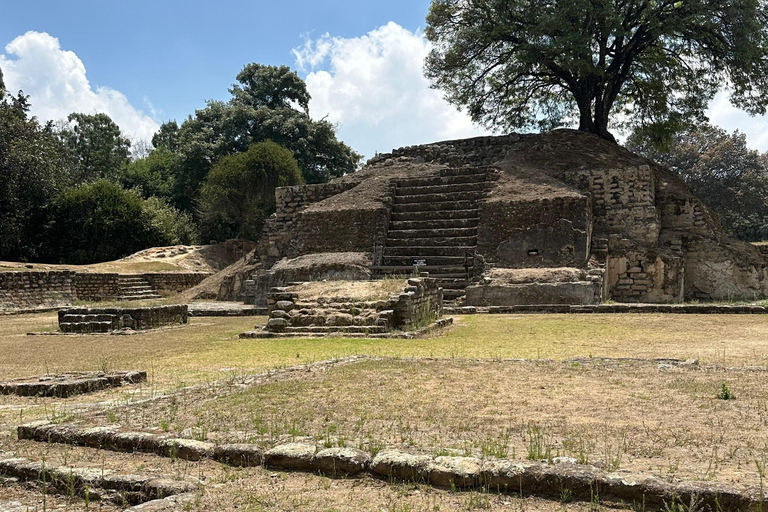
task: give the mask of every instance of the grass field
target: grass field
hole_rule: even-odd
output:
[[[0,317],[0,375],[7,378],[80,370],[148,370],[151,380],[139,389],[107,391],[66,400],[0,397],[0,427],[5,433],[21,421],[45,416],[94,424],[119,423],[132,428],[174,432],[216,442],[258,442],[268,446],[296,438],[309,437],[322,446],[356,446],[374,452],[388,446],[436,455],[448,454],[545,460],[562,455],[609,470],[757,486],[762,482],[758,469],[768,463],[768,400],[765,382],[768,364],[768,316],[751,315],[485,315],[457,317],[454,326],[440,335],[420,340],[325,338],[317,339],[239,340],[237,334],[264,322],[264,318],[193,318],[187,326],[127,336],[27,336],[25,332],[55,330],[55,314]],[[272,476],[260,469],[225,476],[218,464],[204,470],[231,494],[221,494],[214,485],[203,496],[199,509],[254,510],[590,510],[586,505],[440,491],[423,486],[391,487],[367,478],[342,482],[309,475]],[[239,386],[251,374],[352,355],[364,355],[368,358],[313,371],[279,374],[253,386]],[[0,434],[0,451],[62,457],[60,447],[20,442]],[[171,397],[136,405],[133,398],[171,390]],[[653,362],[656,357],[698,361],[682,365]],[[723,384],[736,399],[722,400]],[[83,412],[66,408],[76,404],[89,408]],[[195,383],[198,388],[172,391]]]

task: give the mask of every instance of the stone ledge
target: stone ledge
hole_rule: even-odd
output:
[[[188,477],[183,480],[176,480],[168,478],[159,478],[155,475],[141,475],[116,473],[111,470],[52,465],[41,462],[34,462],[24,458],[0,459],[0,475],[19,481],[46,482],[48,493],[74,494],[92,500],[111,501],[118,504],[128,503],[135,504],[146,502],[160,498],[190,493],[198,489],[200,485],[198,480]],[[134,510],[160,510],[151,508],[138,508]]]
[[[141,432],[119,432],[117,427],[100,427],[88,429],[74,425],[57,425],[44,421],[19,426],[17,430],[19,439],[93,446],[121,451],[143,451],[165,456],[173,455],[167,449],[169,445],[191,447],[186,451],[180,450],[174,455],[180,457],[208,457],[221,462],[252,466],[263,465],[275,469],[310,472],[320,472],[334,476],[350,475],[365,471],[391,482],[401,481],[427,483],[442,487],[475,488],[501,492],[515,492],[558,499],[566,488],[573,499],[587,501],[597,492],[602,499],[639,503],[654,509],[662,509],[674,500],[686,504],[695,499],[701,506],[732,511],[749,510],[768,498],[755,488],[738,488],[714,482],[667,480],[625,472],[607,473],[593,466],[577,464],[569,459],[557,459],[554,463],[466,457],[434,457],[386,449],[372,457],[367,453],[351,449],[318,450],[315,445],[296,443],[279,445],[265,452],[257,445],[224,445],[214,448],[212,444]],[[19,478],[37,477],[40,467],[21,464],[21,470],[5,471],[0,460],[0,473]],[[145,497],[151,495],[142,487]],[[160,489],[161,482],[153,485]]]
[[[352,338],[396,339],[413,339],[428,335],[436,330],[452,325],[454,319],[450,317],[440,319],[427,326],[416,331],[379,333],[351,332],[336,331],[331,329],[323,332],[272,332],[260,329],[244,332],[239,335],[239,339],[263,339],[286,338],[320,338],[329,337]]]
[[[447,314],[461,315],[472,314],[507,314],[530,313],[562,313],[566,314],[591,313],[605,314],[616,313],[649,313],[672,314],[764,314],[768,313],[768,307],[753,305],[727,305],[705,304],[633,304],[574,305],[546,304],[540,304],[505,306],[484,306],[445,307],[443,311]]]
[[[0,395],[39,396],[64,398],[75,395],[89,393],[112,387],[119,387],[125,384],[135,384],[147,381],[147,371],[124,371],[120,372],[71,373],[38,378],[22,379],[0,382]]]

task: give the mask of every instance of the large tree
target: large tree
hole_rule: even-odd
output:
[[[71,183],[72,161],[56,136],[50,124],[41,126],[35,118],[28,115],[29,107],[28,98],[20,92],[15,96],[0,93],[0,260],[33,261],[41,258],[41,251],[46,245],[45,234],[51,215],[51,203],[54,197]]]
[[[449,102],[466,107],[473,120],[493,129],[546,129],[577,122],[580,130],[591,132],[612,141],[608,123],[618,114],[631,124],[641,126],[661,140],[690,124],[703,120],[707,104],[721,87],[729,88],[732,103],[754,114],[765,114],[768,95],[768,9],[765,0],[433,0],[428,14],[426,36],[434,45],[426,61],[426,73],[435,88],[443,89]]]
[[[641,133],[633,133],[626,143],[630,150],[654,160],[678,173],[691,188],[694,193],[718,215],[725,230],[732,235],[746,241],[757,241],[768,240],[768,159],[757,151],[748,148],[745,135],[738,131],[730,134],[720,128],[708,125],[702,125],[693,130],[682,132],[675,135],[667,151],[660,151]]]
[[[251,145],[246,152],[227,156],[221,159],[209,173],[201,189],[200,198],[204,235],[221,239],[234,237],[255,240],[259,238],[264,219],[275,210],[275,187],[301,184],[303,180],[296,161],[290,151],[270,141],[266,141]]]
[[[121,168],[129,162],[130,142],[122,133],[118,125],[106,114],[102,113],[94,114],[72,113],[67,118],[69,123],[64,125],[59,135],[63,143],[69,150],[78,163],[79,172],[76,177],[77,183],[87,183],[102,179],[116,179]]]
[[[297,161],[305,181],[309,183],[320,183],[355,170],[361,156],[337,139],[334,126],[326,120],[313,120],[308,113],[309,94],[302,79],[286,66],[275,67],[248,63],[237,76],[237,83],[230,89],[231,97],[230,101],[209,101],[206,107],[197,111],[176,130],[175,123],[166,123],[153,141],[175,151],[171,146],[178,145],[177,151],[182,160],[179,177],[178,190],[180,197],[176,202],[180,206],[190,209],[196,193],[212,166],[225,156],[245,152],[254,143],[270,140],[288,149]]]

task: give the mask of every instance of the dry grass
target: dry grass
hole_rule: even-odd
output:
[[[151,381],[139,388],[123,388],[64,400],[0,397],[0,450],[27,456],[65,457],[62,447],[17,442],[9,433],[17,423],[41,417],[107,423],[116,421],[128,426],[181,432],[186,436],[217,441],[244,440],[272,443],[307,435],[321,444],[356,446],[375,451],[388,445],[435,454],[467,454],[516,458],[565,456],[623,471],[756,485],[759,481],[756,463],[768,463],[766,372],[737,368],[768,364],[768,317],[755,315],[521,315],[458,317],[456,326],[439,337],[415,340],[319,339],[239,340],[237,334],[264,322],[265,318],[193,318],[187,326],[127,336],[25,336],[26,331],[55,330],[56,314],[0,317],[0,374],[5,378],[39,375],[51,372],[110,369],[146,369]],[[257,469],[238,471],[211,466],[207,488],[193,510],[250,510],[565,510],[562,504],[492,495],[451,493],[422,486],[391,486],[366,478],[346,482],[309,475],[274,474]],[[212,385],[214,381],[237,384],[250,373],[354,354],[383,357],[319,372],[302,372],[246,389]],[[605,364],[598,357],[616,357],[700,359],[699,370],[638,363]],[[85,450],[82,459],[106,457],[110,464],[146,464],[165,472],[178,470],[151,456],[139,463],[125,456]],[[138,406],[132,400],[197,382],[212,384]],[[717,399],[724,381],[737,400]],[[567,510],[588,510],[587,506],[567,504]],[[76,405],[95,408],[86,413],[71,409]],[[572,357],[585,357],[588,361],[562,362]]]
[[[429,453],[483,457],[550,459],[562,455],[612,471],[620,469],[655,475],[759,485],[756,461],[764,468],[768,462],[768,408],[764,383],[768,370],[758,371],[667,367],[663,365],[597,360],[564,363],[492,361],[386,359],[341,366],[324,372],[307,373],[250,388],[212,396],[204,390],[187,393],[137,409],[125,408],[114,410],[112,420],[135,429],[157,429],[181,432],[190,437],[218,442],[253,442],[270,446],[297,437],[310,437],[323,446],[351,446],[374,452],[386,446]],[[718,399],[724,381],[737,400]]]
[[[392,295],[401,293],[407,284],[406,279],[390,278],[370,281],[310,281],[289,287],[288,291],[299,293],[301,299],[334,298],[346,298],[370,301],[386,299]]]

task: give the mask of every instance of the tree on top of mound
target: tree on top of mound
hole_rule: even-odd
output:
[[[433,0],[427,19],[426,37],[434,44],[426,62],[426,74],[436,88],[442,89],[451,103],[467,108],[473,120],[493,129],[549,129],[577,122],[580,129],[613,141],[608,122],[620,115],[628,124],[641,127],[659,143],[669,140],[672,134],[705,119],[706,107],[717,91],[726,86],[734,104],[752,114],[765,114],[768,103],[768,10],[764,0]]]

